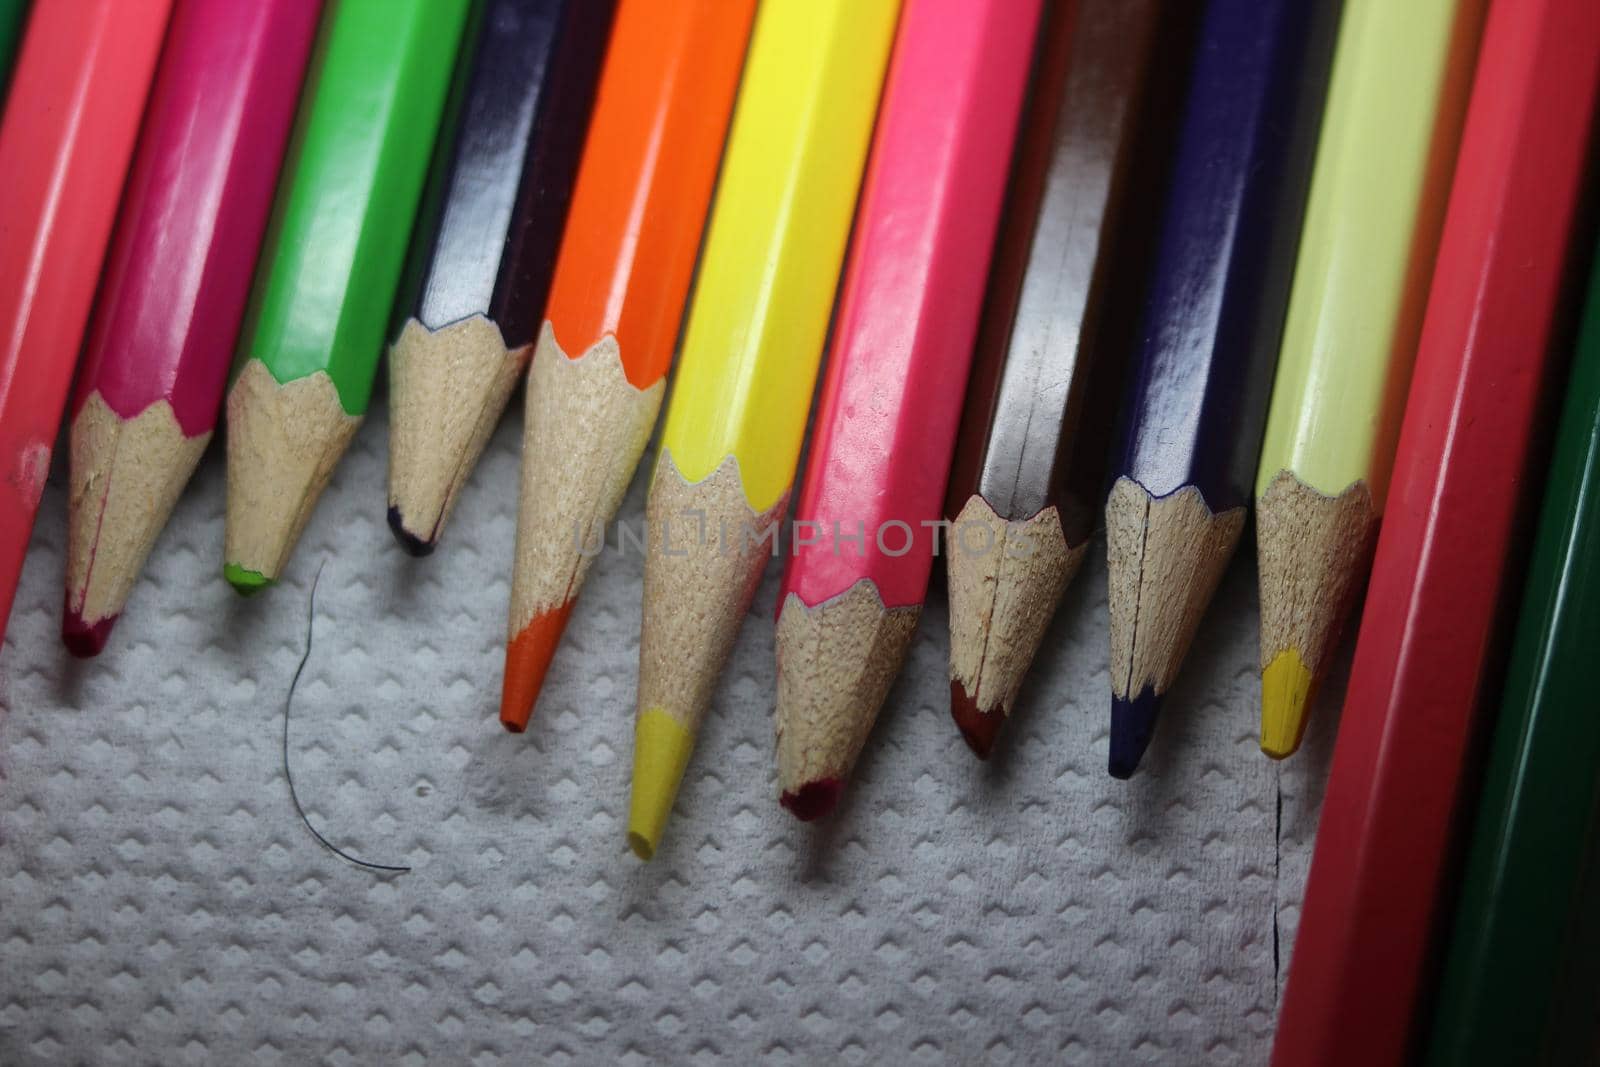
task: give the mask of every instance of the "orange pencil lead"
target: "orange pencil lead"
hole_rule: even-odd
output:
[[[525,730],[535,707],[549,667],[566,626],[574,601],[568,600],[555,609],[535,615],[507,644],[500,714],[500,721],[509,732],[520,733]]]

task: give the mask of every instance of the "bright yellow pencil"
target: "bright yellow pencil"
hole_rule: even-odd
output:
[[[1257,482],[1258,549],[1261,605],[1262,750],[1278,759],[1297,749],[1311,700],[1367,568],[1387,485],[1452,172],[1485,4],[1484,0],[1347,0],[1344,8]]]
[[[773,546],[777,521],[785,512],[898,11],[899,0],[765,0],[757,17],[647,508],[650,543],[646,563],[629,842],[641,859],[653,856],[711,695]]]

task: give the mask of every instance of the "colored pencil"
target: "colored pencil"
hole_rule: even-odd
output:
[[[1583,892],[1585,866],[1600,836],[1600,717],[1578,710],[1595,704],[1592,658],[1600,642],[1600,428],[1600,262],[1598,258],[1590,286],[1585,321],[1560,423],[1511,661],[1481,799],[1477,804],[1461,902],[1456,916],[1429,1051],[1431,1064],[1504,1064],[1546,1049],[1542,1062],[1575,1062],[1549,1058],[1545,1034],[1550,1030],[1557,988],[1575,961],[1574,923],[1596,898]],[[1600,34],[1592,8],[1586,26],[1575,27],[1574,43]],[[1592,1040],[1593,984],[1576,986],[1591,995],[1587,1007]]]
[[[489,0],[458,69],[414,239],[412,278],[401,304],[411,310],[389,349],[390,417],[389,523],[399,543],[414,556],[430,553],[526,366],[554,264],[614,10],[613,0]]]
[[[520,502],[500,718],[507,729],[520,733],[526,726],[593,555],[583,548],[602,538],[636,469],[659,410],[756,7],[755,0],[621,0],[540,337],[535,346],[526,401]]]
[[[981,303],[1042,5],[1032,0],[906,0],[896,36],[841,293],[832,347],[795,520],[797,534],[778,599],[776,735],[781,803],[805,821],[831,812],[907,652],[920,612],[934,557],[934,543]]]
[[[335,0],[328,13],[298,115],[240,349],[241,364],[228,395],[228,481],[225,575],[238,592],[249,595],[275,582],[366,410],[412,222],[469,6],[468,0]]]
[[[1257,476],[1257,537],[1261,611],[1262,751],[1279,759],[1298,748],[1317,683],[1326,671],[1368,567],[1390,474],[1401,409],[1415,352],[1485,0],[1346,0]]]
[[[646,560],[629,842],[641,859],[653,856],[693,746],[694,737],[770,552],[787,503],[899,7],[898,0],[766,0],[757,16],[682,352],[647,507],[649,542]]]
[[[1164,172],[1198,6],[1147,0],[1080,0],[1051,6],[990,278],[946,501],[950,631],[951,713],[975,755],[987,759],[1067,584],[1080,565],[1099,517],[1111,422],[1130,352]]]
[[[0,105],[4,102],[12,61],[25,24],[30,0],[0,0]]]
[[[62,640],[75,655],[93,656],[103,648],[142,567],[211,437],[305,66],[318,22],[321,0],[179,0],[173,13],[114,234],[72,406],[68,544]]]
[[[170,0],[87,0],[74,4],[42,3],[30,18],[0,130],[0,171],[5,186],[0,198],[0,638],[4,633],[99,274],[170,9]]]
[[[1600,17],[1586,0],[1494,0],[1489,14],[1442,237],[1317,838],[1274,1050],[1278,1065],[1401,1063],[1422,1031],[1433,940],[1454,887],[1452,833],[1471,784],[1469,762],[1476,705],[1492,671],[1494,639],[1506,600],[1514,540],[1570,243],[1584,187],[1589,135],[1600,88]]]
[[[1112,695],[1109,772],[1120,779],[1131,776],[1150,741],[1160,708],[1243,531],[1285,311],[1337,24],[1337,4],[1298,0],[1210,0],[1205,9],[1134,368],[1106,511]]]

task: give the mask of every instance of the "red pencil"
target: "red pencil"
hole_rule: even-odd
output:
[[[100,652],[158,535],[211,436],[322,0],[181,0],[174,13],[128,183],[72,407],[68,551],[62,639],[74,654],[85,656]]]
[[[0,637],[4,630],[45,479],[62,410],[170,6],[170,0],[83,0],[37,4],[33,9],[0,126],[0,426]]]
[[[1489,14],[1325,802],[1272,1062],[1282,1067],[1399,1064],[1409,1055],[1439,909],[1447,897],[1453,822],[1463,795],[1471,730],[1499,617],[1506,565],[1523,492],[1548,347],[1559,307],[1565,261],[1582,190],[1588,138],[1600,83],[1600,8],[1591,0],[1496,0]]]

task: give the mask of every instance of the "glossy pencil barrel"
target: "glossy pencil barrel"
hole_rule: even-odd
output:
[[[280,385],[320,373],[331,379],[343,411],[353,416],[365,414],[382,340],[468,4],[466,0],[337,0],[330,5],[322,42],[303,94],[293,152],[280,183],[272,230],[257,277],[250,320],[240,346],[242,358],[260,361]]]
[[[1454,832],[1463,802],[1472,789],[1470,758],[1477,706],[1491,672],[1496,635],[1510,591],[1506,583],[1573,227],[1578,216],[1600,79],[1600,13],[1583,0],[1495,0],[1489,14],[1351,674],[1274,1048],[1276,1064],[1400,1064],[1424,1030],[1429,973],[1444,908],[1454,894]]]
[[[1211,0],[1203,17],[1164,214],[1112,475],[1129,477],[1158,498],[1193,485],[1214,513],[1248,505],[1250,499],[1273,372],[1276,365],[1337,20],[1338,4],[1298,0]]]
[[[1324,495],[1336,496],[1360,481],[1381,509],[1416,345],[1459,135],[1461,105],[1469,80],[1484,0],[1423,0],[1399,5],[1383,0],[1344,0],[1336,57],[1256,484],[1258,497],[1283,469]],[[1390,161],[1384,169],[1371,166],[1374,157]]]
[[[1147,0],[1080,0],[1052,5],[1024,137],[1008,192],[992,277],[989,282],[947,500],[952,517],[975,494],[1007,520],[1027,519],[1050,507],[1058,507],[1068,545],[1081,545],[1098,521],[1098,497],[1105,469],[1106,437],[1085,431],[1104,426],[1106,407],[1114,407],[1128,352],[1122,345],[1143,291],[1141,271],[1124,269],[1127,254],[1150,241],[1152,171],[1165,171],[1165,146],[1141,152],[1141,146],[1171,135],[1172,67],[1187,63],[1189,26],[1184,17]],[[1118,228],[1130,201],[1137,207],[1126,230]],[[1147,92],[1158,77],[1163,92]],[[1109,368],[1095,375],[1102,356]]]
[[[827,532],[810,545],[795,545],[781,591],[814,606],[863,579],[873,582],[888,607],[921,604],[933,562],[934,519],[942,502],[976,326],[1041,5],[1027,0],[908,0],[902,15],[841,292],[839,314],[796,517]],[[909,552],[893,537],[882,551],[877,533],[887,522],[902,522],[913,532]],[[855,553],[832,536],[835,521],[851,533],[859,522],[869,534]]]
[[[247,5],[228,0],[180,0],[175,10],[128,182],[74,399],[75,414],[94,393],[125,420],[164,400],[187,437],[212,431],[254,268],[322,0],[261,0]]]
[[[765,512],[788,492],[794,474],[897,12],[899,0],[774,0],[761,8],[728,146],[661,446],[687,482],[701,481],[732,456],[738,458],[744,494],[753,512]]]
[[[578,359],[607,335],[615,337],[627,381],[642,391],[661,381],[670,365],[749,37],[756,0],[693,0],[667,5],[644,0],[621,0],[592,124],[545,313],[557,343],[570,359]]]
[[[170,8],[170,0],[86,0],[71,4],[41,3],[29,20],[0,129],[0,172],[7,187],[0,197],[0,636],[8,617],[111,228]]]
[[[487,0],[475,40],[464,54],[458,75],[460,101],[444,121],[415,235],[416,291],[408,298],[414,318],[432,331],[477,314],[496,323],[508,348],[519,348],[533,341],[543,309],[611,22],[613,4],[600,0]]]

